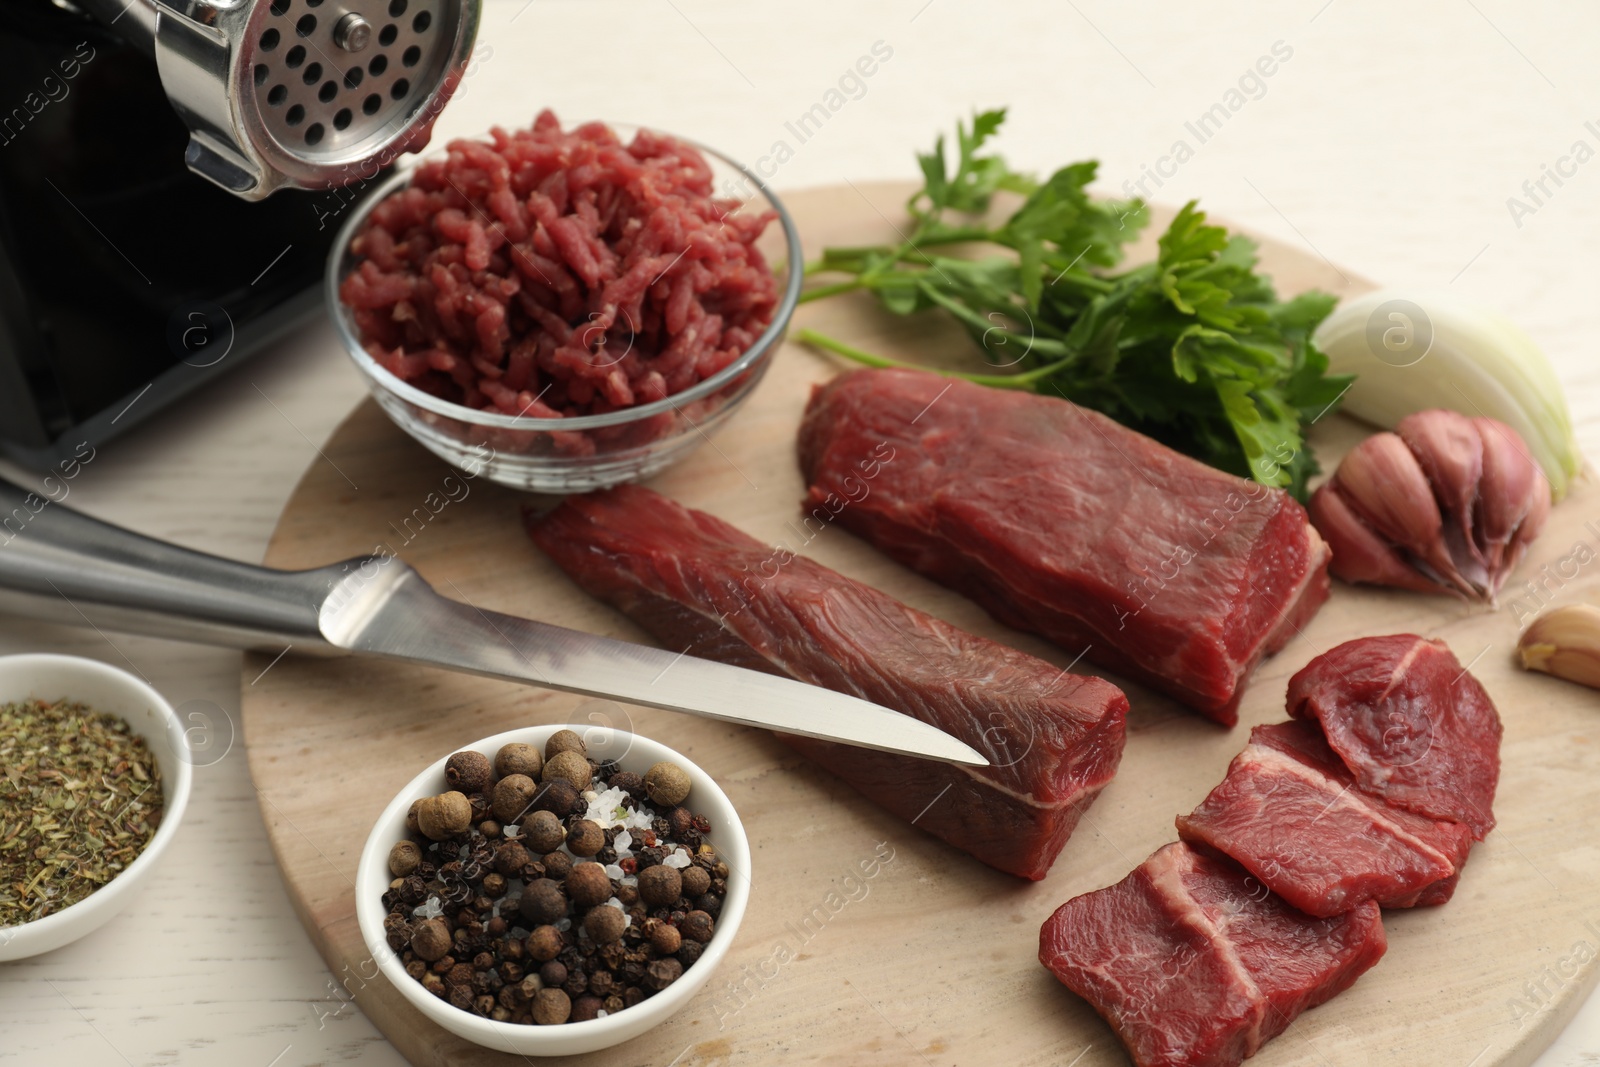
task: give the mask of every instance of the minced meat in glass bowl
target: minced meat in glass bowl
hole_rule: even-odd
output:
[[[720,153],[674,136],[616,124],[590,123],[566,129],[546,110],[529,127],[452,141],[443,152],[406,165],[367,197],[341,228],[330,257],[325,293],[338,333],[380,406],[402,429],[449,463],[513,488],[554,493],[586,491],[649,476],[688,454],[725,421],[761,379],[794,310],[804,270],[798,232],[783,205],[752,172]]]

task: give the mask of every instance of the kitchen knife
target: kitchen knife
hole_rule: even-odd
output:
[[[988,766],[982,754],[938,728],[864,700],[781,677],[494,612],[440,595],[408,564],[392,556],[362,557],[307,571],[279,571],[196,552],[112,526],[0,480],[0,610],[36,619],[260,651],[379,656],[703,716],[784,732],[957,764]]]

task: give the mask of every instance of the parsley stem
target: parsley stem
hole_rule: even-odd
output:
[[[940,370],[897,361],[870,353],[808,328],[802,328],[796,332],[794,339],[800,343],[829,352],[858,363],[875,368],[909,370],[934,373],[996,388],[1029,389],[1036,383],[1064,369],[1076,357],[1071,357],[1015,375],[982,375]]]

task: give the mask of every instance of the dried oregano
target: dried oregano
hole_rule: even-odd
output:
[[[121,719],[75,703],[30,701],[0,706],[0,928],[35,920],[79,902],[127,867],[149,842],[161,820],[164,807],[159,768],[144,741]]]

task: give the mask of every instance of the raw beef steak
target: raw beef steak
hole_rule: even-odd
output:
[[[1062,400],[967,383],[921,372],[866,369],[842,375],[814,390],[799,434],[799,458],[809,484],[806,521],[838,521],[906,565],[969,596],[1007,625],[1041,634],[1069,651],[1158,688],[1226,725],[1234,725],[1245,680],[1262,657],[1276,651],[1313,615],[1328,595],[1328,550],[1299,505],[1286,494],[1208,467],[1098,414]]]
[[[1293,721],[1254,728],[1249,746],[1231,763],[1226,777],[1191,814],[1176,821],[1183,840],[1213,847],[1238,861],[1268,888],[1302,911],[1321,918],[1336,915],[1370,900],[1388,908],[1443,903],[1449,899],[1473,841],[1468,827],[1458,822],[1433,820],[1395,807],[1362,791],[1313,723]]]
[[[1405,634],[1354,639],[1316,658],[1290,680],[1287,703],[1290,715],[1318,721],[1330,746],[1350,769],[1361,789],[1394,806],[1433,819],[1465,822],[1479,841],[1494,827],[1492,804],[1498,780],[1502,725],[1497,712],[1480,683],[1466,671],[1443,642]]]
[[[1179,842],[1156,852],[1118,884],[1068,900],[1044,923],[1040,935],[1040,960],[1068,987],[1087,1000],[1117,1032],[1137,1067],[1235,1067],[1286,1028],[1297,1015],[1345,990],[1384,954],[1386,942],[1377,905],[1369,902],[1337,917],[1319,919],[1305,915],[1265,890],[1232,860],[1202,854]]]
[[[1116,771],[1122,751],[1127,700],[1115,686],[1095,678],[1067,674],[1048,663],[958,629],[805,558],[767,546],[707,513],[692,511],[644,488],[624,487],[568,500],[544,518],[529,517],[531,538],[585,590],[623,611],[669,647],[703,657],[785,675],[882,704],[944,729],[989,756],[991,768],[968,768],[788,735],[784,741],[839,776],[873,801],[998,869],[1033,879],[1043,878],[1087,806]]]

